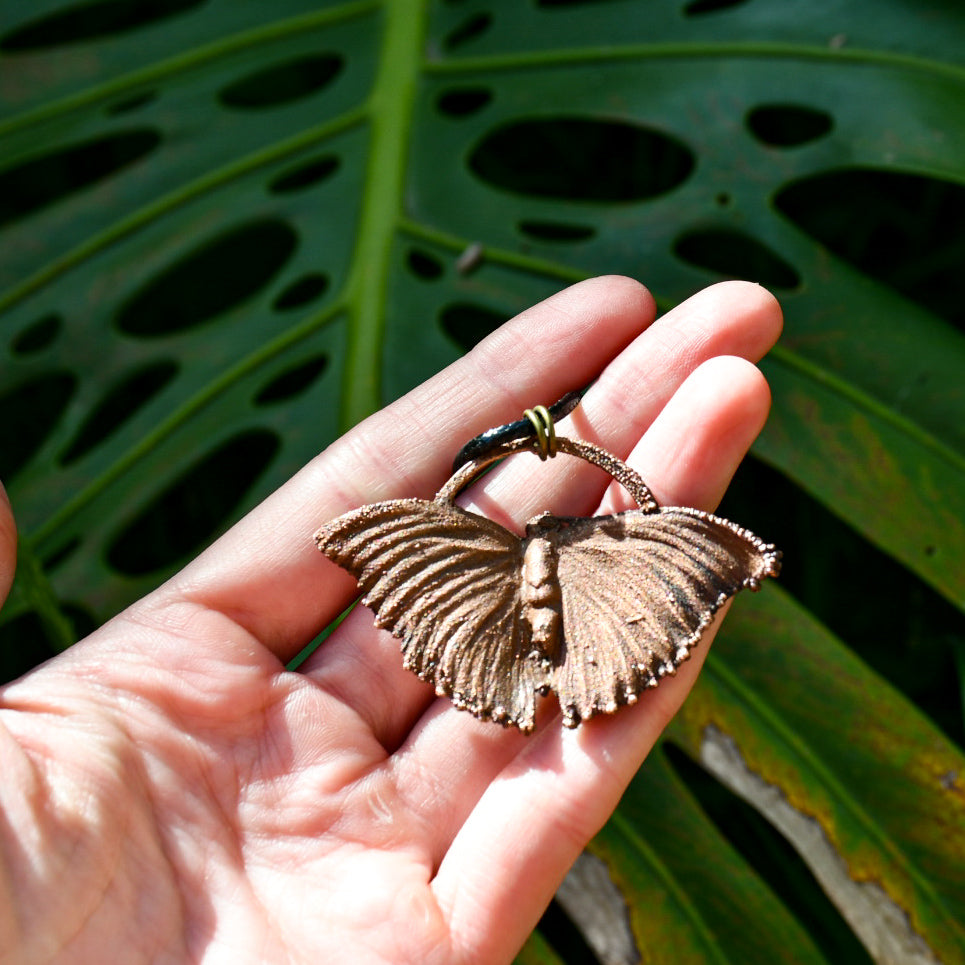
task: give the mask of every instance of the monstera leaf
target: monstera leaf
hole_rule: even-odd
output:
[[[954,653],[965,638],[965,338],[962,333],[965,191],[963,11],[949,0],[799,3],[782,0],[494,0],[281,0],[268,4],[206,0],[39,2],[0,10],[0,472],[16,505],[22,536],[19,576],[0,631],[4,675],[19,672],[150,589],[347,427],[446,364],[509,316],[572,280],[603,271],[641,276],[666,307],[720,277],[751,277],[777,292],[786,310],[786,337],[764,365],[775,395],[772,418],[724,509],[786,549],[784,587],[738,602],[686,709],[568,881],[525,961],[579,960],[683,962],[965,962],[965,754]]]

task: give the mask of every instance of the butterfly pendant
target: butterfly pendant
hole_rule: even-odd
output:
[[[556,692],[566,727],[635,702],[641,693],[678,669],[724,602],[742,588],[758,589],[761,579],[779,573],[781,553],[735,523],[692,508],[660,508],[640,476],[605,450],[581,441],[554,437],[550,412],[541,407],[549,433],[537,432],[500,427],[496,442],[465,461],[433,499],[399,499],[363,506],[324,525],[314,536],[319,550],[358,579],[363,603],[375,612],[377,624],[402,640],[403,665],[474,716],[529,732],[535,727],[537,696]],[[638,509],[607,516],[576,518],[540,514],[529,521],[523,537],[454,504],[457,493],[489,464],[512,453],[538,450],[543,457],[563,451],[603,467],[634,496]]]

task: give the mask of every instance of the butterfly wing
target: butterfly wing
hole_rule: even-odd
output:
[[[674,673],[725,601],[742,588],[758,589],[760,579],[778,573],[780,553],[752,534],[727,520],[689,508],[669,508],[654,512],[635,511],[604,517],[554,521],[552,517],[541,525],[558,527],[558,576],[562,593],[563,652],[553,686],[564,712],[564,721],[572,727],[582,719],[633,702],[646,687],[655,686],[662,676]]]
[[[363,506],[326,524],[315,536],[320,551],[358,578],[364,603],[376,613],[376,623],[401,639],[405,666],[475,716],[531,730],[535,721],[535,691],[548,686],[548,672],[531,654],[530,627],[521,616],[519,585],[522,562],[521,540],[498,524],[446,502],[404,499]]]

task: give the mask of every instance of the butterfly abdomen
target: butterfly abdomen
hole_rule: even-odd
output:
[[[561,616],[561,596],[557,573],[557,547],[546,537],[533,537],[527,543],[524,551],[520,592],[523,615],[530,627],[533,647],[545,658],[553,660],[559,651]]]

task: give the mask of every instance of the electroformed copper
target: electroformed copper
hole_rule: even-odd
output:
[[[758,589],[760,580],[779,573],[781,553],[735,523],[686,507],[660,508],[640,475],[606,451],[584,442],[556,437],[552,449],[583,458],[605,469],[627,489],[640,508],[604,517],[572,518],[542,514],[530,520],[522,537],[453,503],[458,492],[492,462],[511,454],[547,446],[535,436],[496,441],[462,464],[433,500],[400,499],[363,506],[324,525],[314,536],[320,551],[358,578],[364,604],[375,612],[376,623],[402,640],[403,665],[477,717],[530,732],[535,725],[537,695],[556,692],[566,727],[633,702],[680,666],[724,602],[742,588]]]

